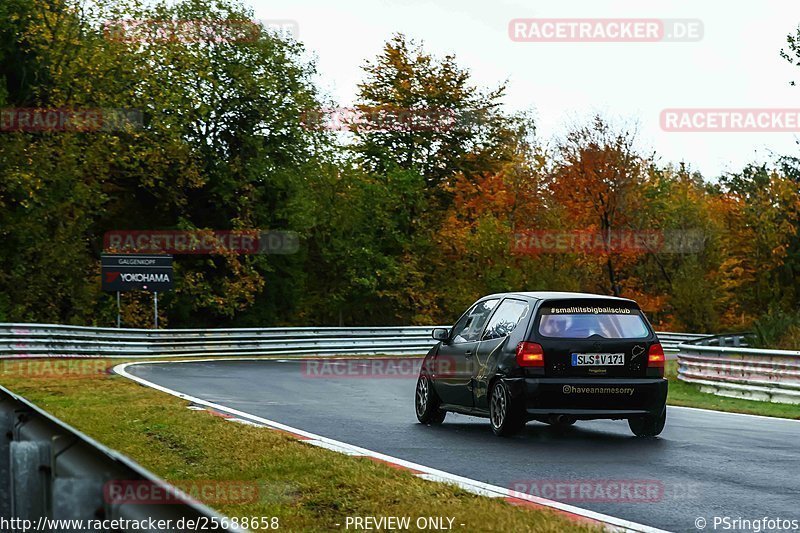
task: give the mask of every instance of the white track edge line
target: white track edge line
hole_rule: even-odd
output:
[[[713,414],[718,414],[749,417],[773,421],[800,422],[800,419],[793,419],[781,417],[776,417],[761,415],[724,411],[694,407],[673,405],[667,404],[669,408],[676,409],[698,411]],[[776,404],[779,405],[792,405],[790,404]],[[772,402],[763,402],[767,404]]]
[[[157,363],[184,363],[180,361],[170,361],[148,362],[143,361],[119,364],[112,368],[114,372],[137,383],[194,403],[260,423],[272,428],[281,430],[335,446],[345,448],[366,456],[445,479],[458,485],[468,485],[487,492],[497,494],[497,497],[512,497],[516,498],[587,518],[629,531],[645,533],[668,533],[660,529],[555,501],[537,497],[464,477],[346,443],[315,434],[274,421],[188,395],[151,382],[133,375],[126,371],[129,366]]]

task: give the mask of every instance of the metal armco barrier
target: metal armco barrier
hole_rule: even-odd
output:
[[[724,396],[782,403],[800,404],[800,352],[779,350],[747,348],[746,340],[749,334],[735,334],[710,337],[678,345],[678,379],[699,385],[702,391]]]
[[[0,324],[0,358],[68,357],[148,358],[170,356],[187,357],[210,356],[306,355],[358,354],[362,355],[385,354],[411,355],[424,354],[437,342],[431,336],[432,326],[384,327],[357,327],[347,328],[325,327],[159,330],[102,328],[41,324]],[[675,351],[679,343],[705,337],[698,334],[660,332],[658,335],[666,351]]]
[[[195,529],[187,525],[202,523],[213,531],[247,531],[232,526],[229,520],[171,486],[126,457],[107,448],[6,389],[0,386],[0,531],[147,531],[181,532]],[[172,494],[172,500],[150,498],[145,501],[109,497],[109,486],[124,484],[151,487],[150,494]],[[116,527],[87,528],[89,520],[116,521]],[[82,520],[82,524],[64,522]]]

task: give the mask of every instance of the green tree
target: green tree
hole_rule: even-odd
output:
[[[7,107],[120,108],[140,110],[148,119],[143,125],[118,131],[27,133],[5,133],[0,140],[0,200],[4,246],[0,254],[0,292],[9,295],[0,305],[5,319],[111,323],[112,301],[99,293],[98,259],[104,232],[111,229],[297,229],[308,228],[312,208],[302,193],[318,167],[316,155],[328,140],[301,125],[300,111],[316,104],[312,65],[303,62],[301,45],[260,28],[246,36],[205,34],[197,38],[120,39],[104,22],[130,18],[167,28],[178,21],[201,20],[222,33],[233,27],[251,27],[252,12],[225,0],[189,0],[175,4],[142,5],[135,0],[104,2],[72,0],[38,0],[4,4],[0,14],[0,62],[25,75],[6,75],[1,93]],[[176,325],[212,325],[230,320],[260,300],[274,305],[259,318],[275,321],[281,303],[302,290],[300,275],[268,285],[267,280],[277,272],[302,271],[302,257],[220,255],[178,259],[179,288],[165,298],[165,308]]]

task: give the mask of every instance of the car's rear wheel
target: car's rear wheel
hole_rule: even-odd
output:
[[[502,436],[509,436],[518,433],[526,423],[526,419],[521,404],[511,396],[510,392],[506,384],[502,380],[498,380],[492,387],[491,394],[489,401],[490,421],[493,432],[497,435]]]
[[[659,435],[663,430],[666,420],[666,406],[660,416],[647,415],[639,417],[631,418],[628,420],[629,426],[634,435],[638,437],[653,437]]]
[[[433,388],[433,384],[429,377],[424,374],[420,374],[416,387],[415,402],[415,409],[417,417],[420,423],[427,424],[441,424],[444,420],[446,416],[446,411],[440,409],[441,401]]]

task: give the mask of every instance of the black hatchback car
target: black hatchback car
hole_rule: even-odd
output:
[[[634,300],[590,294],[558,292],[520,292],[489,295],[480,299],[465,312],[452,328],[435,328],[432,336],[439,341],[427,354],[422,364],[415,395],[416,414],[422,424],[442,423],[448,411],[488,417],[495,435],[510,435],[520,430],[531,419],[563,427],[574,424],[578,420],[605,419],[627,419],[632,433],[648,438],[662,432],[666,418],[667,382],[664,378],[665,355],[656,334]]]

